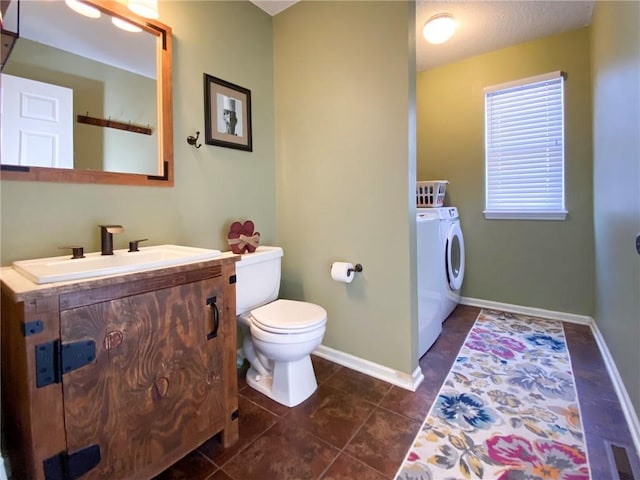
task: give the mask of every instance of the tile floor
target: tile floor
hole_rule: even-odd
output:
[[[314,356],[313,361],[319,386],[314,395],[297,407],[290,409],[274,402],[247,386],[239,371],[239,417],[240,441],[229,449],[224,450],[216,436],[158,476],[154,480],[386,480],[393,479],[480,309],[467,306],[458,306],[443,326],[443,333],[434,345],[419,362],[426,379],[414,393]],[[614,390],[589,327],[581,325],[565,324],[565,330],[574,368],[586,434],[593,480],[613,480],[605,440],[633,449],[633,444]]]

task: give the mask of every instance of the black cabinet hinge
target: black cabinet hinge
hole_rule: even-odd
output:
[[[23,335],[26,337],[35,334],[43,332],[43,322],[40,320],[34,320],[36,321],[27,322],[23,323]]]
[[[87,472],[97,466],[101,460],[100,447],[97,445],[93,445],[76,452],[70,455],[65,451],[59,453],[43,461],[43,467],[45,480],[74,480],[79,478]]]
[[[53,383],[60,383],[63,375],[93,362],[95,358],[95,342],[92,340],[84,340],[76,342],[62,344],[58,339],[51,342],[35,345],[36,383],[37,388],[43,387]]]
[[[232,421],[238,419],[239,417],[239,410],[237,409],[233,411],[231,415],[231,419]]]
[[[237,282],[237,278],[235,274],[229,277],[229,284],[235,284]]]

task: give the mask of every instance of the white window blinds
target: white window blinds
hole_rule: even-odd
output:
[[[485,154],[486,208],[484,212],[486,218],[522,219],[564,219],[566,215],[564,184],[564,139],[563,78],[561,71],[485,88]]]

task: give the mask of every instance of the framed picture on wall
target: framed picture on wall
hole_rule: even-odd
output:
[[[252,151],[251,110],[251,92],[247,89],[204,73],[205,120],[205,143],[207,144],[248,151]]]

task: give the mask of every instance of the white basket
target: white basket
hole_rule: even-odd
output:
[[[442,207],[444,203],[446,187],[449,182],[445,180],[440,180],[436,181],[420,181],[416,182],[416,195],[417,207]]]

